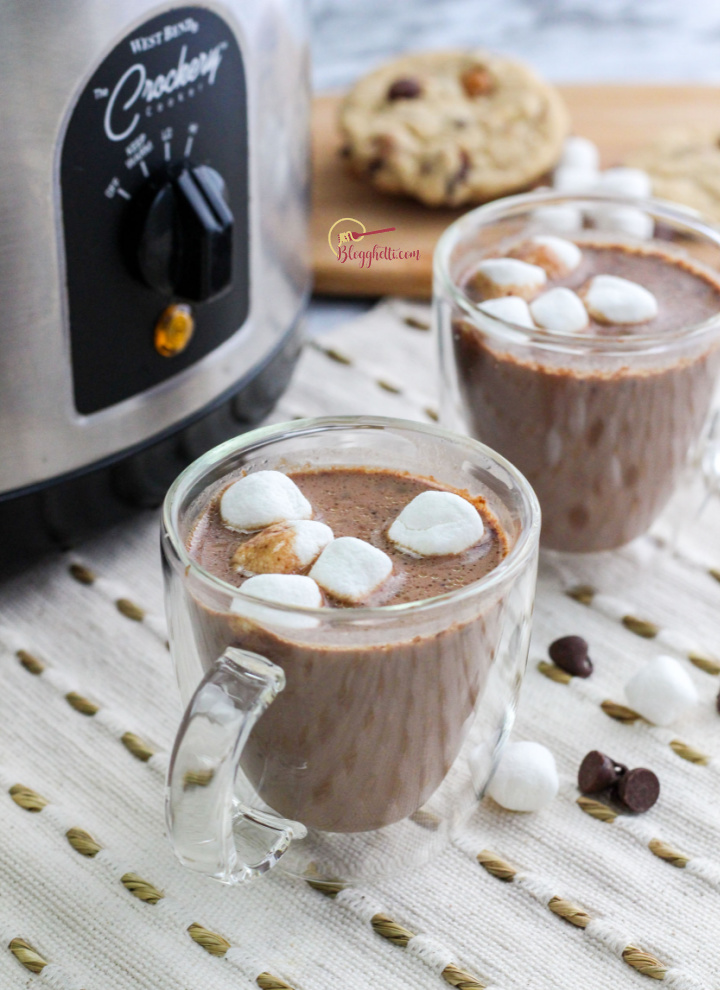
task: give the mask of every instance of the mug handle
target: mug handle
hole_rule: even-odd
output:
[[[709,496],[720,495],[720,405],[713,411],[705,440],[701,461],[701,468],[707,490]]]
[[[228,884],[240,883],[265,873],[275,865],[294,839],[303,838],[307,829],[300,823],[246,807],[235,796],[235,780],[242,753],[254,725],[286,684],[283,670],[260,655],[236,648],[228,648],[202,680],[185,711],[175,742],[169,766],[166,793],[166,820],[170,839],[179,860],[190,869]],[[253,855],[243,855],[236,844],[239,834],[248,842]]]

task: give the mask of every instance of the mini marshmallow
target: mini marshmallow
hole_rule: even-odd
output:
[[[511,257],[515,257],[541,267],[549,277],[564,278],[577,268],[582,260],[582,252],[576,244],[566,239],[551,235],[536,235],[517,244],[509,253]]]
[[[489,796],[507,810],[527,812],[540,810],[549,804],[557,794],[559,787],[559,780],[553,755],[546,747],[538,743],[529,741],[509,742],[504,750],[498,767],[487,789]]]
[[[239,589],[240,595],[232,601],[231,611],[245,618],[271,625],[292,628],[310,628],[316,626],[318,621],[310,616],[275,610],[270,607],[264,607],[258,602],[312,608],[320,608],[323,604],[322,593],[317,583],[309,576],[286,574],[262,574],[248,578]]]
[[[635,324],[645,322],[655,317],[658,311],[657,301],[651,292],[639,284],[617,276],[607,275],[596,275],[579,291],[590,315],[600,323],[611,324]]]
[[[497,298],[486,300],[478,304],[478,308],[492,316],[528,328],[533,328],[534,325],[527,302],[522,298],[515,296],[504,296]]]
[[[582,301],[574,291],[564,287],[557,287],[537,297],[530,305],[530,310],[534,320],[539,326],[556,332],[571,333],[578,332],[586,329],[589,323],[587,311]]]
[[[652,195],[652,185],[650,177],[647,172],[637,168],[621,166],[608,169],[600,174],[597,192],[609,193],[640,198],[646,198]]]
[[[543,230],[556,234],[571,234],[580,231],[583,227],[583,216],[581,210],[568,204],[556,204],[536,208],[531,215],[533,225]]]
[[[482,519],[476,508],[467,500],[452,492],[432,490],[420,493],[408,503],[390,526],[387,534],[390,541],[405,551],[422,556],[434,556],[460,553],[477,543],[483,535],[484,527]]]
[[[654,220],[650,215],[635,207],[627,206],[599,206],[594,209],[592,214],[595,228],[599,230],[623,234],[642,240],[650,239],[654,233]]]
[[[495,298],[508,295],[517,296],[527,300],[534,296],[546,282],[547,278],[545,271],[541,267],[511,258],[492,258],[480,262],[477,266],[472,278],[472,286],[486,298]]]
[[[350,603],[358,603],[365,599],[387,579],[392,572],[393,566],[390,557],[381,550],[362,540],[352,537],[341,537],[330,543],[321,554],[310,571],[310,577],[328,593],[338,600]]]
[[[573,167],[596,172],[599,168],[600,159],[598,147],[589,139],[579,136],[570,136],[565,139],[560,160],[560,165]]]
[[[232,558],[232,564],[239,573],[246,575],[253,575],[270,573],[283,574],[296,574],[312,564],[319,554],[335,538],[331,528],[323,523],[311,520],[294,520],[289,522],[274,524],[266,528],[238,547]]]
[[[667,655],[659,655],[644,665],[625,685],[625,695],[630,706],[647,720],[657,725],[668,726],[676,720],[690,707],[698,702],[698,695],[690,676],[678,660]]]
[[[598,170],[568,165],[560,165],[553,172],[552,184],[554,190],[570,194],[590,193],[596,191],[600,176]]]
[[[277,471],[265,470],[248,474],[229,486],[220,499],[220,514],[225,527],[241,532],[250,532],[275,523],[291,520],[311,519],[313,512],[312,506],[292,480],[286,475]]]

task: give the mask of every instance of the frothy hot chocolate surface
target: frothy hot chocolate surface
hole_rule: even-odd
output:
[[[577,292],[595,275],[609,275],[624,278],[649,290],[657,299],[658,313],[653,319],[634,324],[602,324],[590,317],[588,329],[582,331],[583,335],[593,334],[602,337],[610,335],[673,333],[706,320],[720,311],[720,286],[715,278],[679,255],[665,251],[659,246],[636,246],[578,242],[583,254],[579,266],[564,277],[550,277],[542,291],[557,287],[569,288]],[[482,301],[483,293],[473,289],[473,276],[471,272],[466,278],[464,286],[470,298],[477,302]]]
[[[335,468],[327,470],[290,472],[289,476],[312,505],[314,512],[313,518],[330,526],[335,537],[356,537],[380,549],[391,558],[393,566],[392,576],[361,604],[374,606],[404,603],[433,597],[477,581],[496,568],[508,552],[508,541],[499,524],[482,497],[472,497],[466,492],[457,492],[474,506],[482,518],[484,530],[479,542],[461,553],[427,557],[413,556],[397,548],[387,537],[388,528],[413,498],[425,491],[453,491],[431,479],[387,471],[347,468]],[[246,579],[233,565],[232,558],[239,546],[250,539],[253,534],[241,534],[230,529],[223,523],[219,508],[221,493],[217,493],[201,514],[188,542],[188,553],[205,569],[233,586],[240,587]],[[330,607],[343,607],[341,603],[326,594],[324,603]]]

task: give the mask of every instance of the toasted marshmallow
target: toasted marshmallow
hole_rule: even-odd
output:
[[[581,300],[576,293],[566,287],[557,287],[537,297],[530,305],[530,311],[537,325],[553,331],[568,333],[577,332],[586,329],[589,323],[588,314]]]
[[[560,160],[560,166],[566,166],[578,168],[588,171],[595,171],[599,170],[600,159],[598,147],[590,140],[584,137],[572,135],[566,138],[564,142]]]
[[[531,215],[534,227],[556,234],[573,234],[583,229],[583,215],[581,210],[568,204],[555,204],[536,208]]]
[[[518,296],[527,300],[534,297],[547,281],[546,273],[541,267],[512,258],[492,258],[480,262],[477,266],[472,278],[472,286],[486,298],[495,298],[505,296]]]
[[[570,194],[590,193],[596,191],[599,180],[599,173],[594,169],[562,164],[553,171],[552,183],[554,190]]]
[[[647,172],[637,168],[619,166],[605,170],[600,175],[598,185],[598,191],[631,197],[644,198],[651,196],[652,190],[652,185],[650,177]]]
[[[476,508],[467,500],[452,492],[429,490],[418,495],[408,503],[390,526],[387,534],[390,541],[403,550],[422,556],[434,556],[460,553],[477,543],[483,535],[484,527],[482,519]]]
[[[318,621],[310,616],[272,609],[273,604],[311,608],[320,608],[323,604],[323,596],[317,583],[308,576],[287,574],[262,574],[248,578],[239,589],[239,594],[232,602],[231,611],[247,619],[265,624],[290,628],[310,628],[317,625]],[[261,602],[268,603],[264,607]]]
[[[251,532],[282,521],[311,519],[313,512],[312,506],[292,480],[281,472],[268,470],[254,472],[243,477],[229,486],[222,495],[219,506],[221,518],[226,527],[241,532]]]
[[[644,665],[625,685],[625,695],[631,707],[650,722],[662,726],[668,726],[678,719],[687,709],[698,702],[698,695],[690,676],[678,660],[670,656],[660,655]]]
[[[321,554],[310,571],[310,577],[329,594],[338,600],[355,604],[361,602],[384,583],[392,572],[393,566],[390,557],[381,550],[362,540],[352,537],[341,537],[330,543]]]
[[[564,278],[579,266],[582,259],[582,253],[579,247],[569,240],[552,235],[536,235],[517,244],[509,253],[511,257],[517,258],[541,267],[549,277],[558,278]]]
[[[499,804],[508,810],[526,812],[539,811],[550,803],[557,794],[559,787],[559,780],[553,755],[546,747],[538,743],[529,741],[509,742],[503,751],[499,765],[487,789],[487,793]]]
[[[636,207],[628,206],[599,206],[594,209],[592,214],[595,228],[599,230],[623,234],[642,240],[650,239],[654,233],[654,221],[650,215]]]
[[[591,316],[600,323],[611,324],[635,324],[645,322],[655,317],[658,311],[657,302],[654,295],[648,290],[639,284],[617,276],[607,275],[596,275],[580,291],[580,295],[584,300],[587,309]]]
[[[515,296],[504,296],[497,298],[486,300],[478,304],[478,308],[492,316],[524,327],[534,328],[533,322],[527,302],[522,298]]]
[[[329,526],[313,520],[295,520],[274,524],[264,529],[239,546],[232,557],[232,564],[239,573],[246,575],[269,574],[297,574],[311,565],[321,552],[335,537]]]

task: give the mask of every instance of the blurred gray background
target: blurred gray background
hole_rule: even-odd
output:
[[[310,0],[314,31],[313,48],[315,89],[341,88],[378,63],[405,50],[459,46],[483,46],[530,61],[542,74],[555,81],[687,81],[720,82],[720,0]]]

